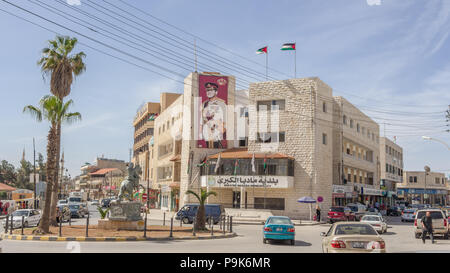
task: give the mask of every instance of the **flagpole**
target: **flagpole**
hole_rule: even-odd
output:
[[[293,78],[297,78],[296,75],[296,49],[294,49],[295,59],[294,57],[295,61],[295,65],[294,63],[295,69],[295,77]]]
[[[266,52],[266,82],[268,79],[268,52]]]

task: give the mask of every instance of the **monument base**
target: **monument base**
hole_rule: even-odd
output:
[[[98,222],[98,229],[113,230],[117,230],[138,231],[143,231],[144,229],[144,222],[143,220],[133,221],[125,221],[106,219],[99,219]]]
[[[140,202],[132,201],[128,201],[122,202],[114,201],[116,202],[111,202],[110,207],[109,216],[109,220],[120,221],[137,221],[142,220],[140,213],[141,208],[142,204]]]

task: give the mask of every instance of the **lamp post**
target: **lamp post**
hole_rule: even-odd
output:
[[[450,150],[450,146],[448,144],[441,140],[429,137],[430,136],[423,136],[421,137],[425,140],[433,140],[442,144],[447,147],[448,150]]]
[[[430,171],[430,167],[426,166],[424,167],[425,173],[425,180],[424,191],[425,189],[424,198],[422,200],[423,202],[421,203],[425,204],[425,195],[427,195],[426,192],[426,178],[428,174]]]

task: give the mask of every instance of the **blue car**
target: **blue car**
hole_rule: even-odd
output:
[[[267,240],[289,240],[291,245],[295,245],[295,228],[292,222],[289,217],[281,216],[270,216],[266,221],[263,230],[264,235],[263,240],[263,244],[267,243]]]
[[[193,223],[194,220],[196,216],[199,206],[199,204],[188,204],[184,206],[176,213],[175,220],[180,220],[184,222],[182,223],[188,224]],[[215,224],[219,223],[220,219],[221,216],[223,212],[223,208],[221,205],[217,204],[205,204],[205,211],[206,221],[208,224],[211,219]]]

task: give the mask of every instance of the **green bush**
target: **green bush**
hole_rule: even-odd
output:
[[[101,219],[105,219],[107,214],[109,210],[109,208],[106,208],[104,211],[101,206],[97,206],[97,208],[100,214],[101,218]]]

